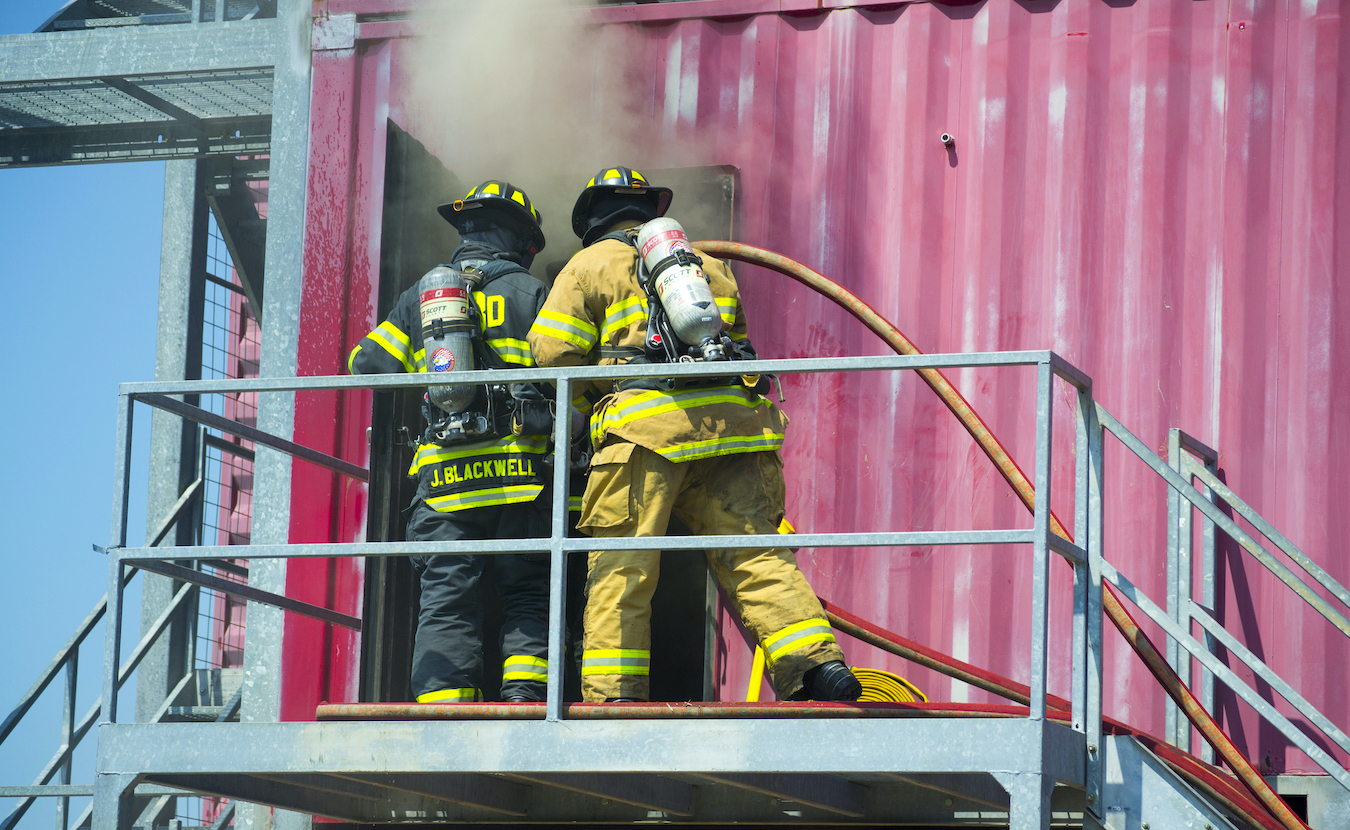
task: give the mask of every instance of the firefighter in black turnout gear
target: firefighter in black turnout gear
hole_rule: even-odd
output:
[[[551,423],[550,402],[532,385],[477,387],[463,413],[448,413],[424,396],[423,412],[427,425],[408,474],[419,480],[406,535],[417,542],[548,536],[550,529],[548,478],[543,465]],[[412,558],[421,582],[420,612],[413,656],[412,688],[418,702],[469,702],[483,699],[482,610],[480,583],[486,567],[492,567],[504,608],[502,700],[509,702],[544,701],[547,672],[548,556],[544,554],[434,555]],[[526,336],[547,295],[547,287],[529,274],[528,267],[545,243],[538,213],[524,192],[505,182],[488,181],[438,210],[463,236],[449,266],[464,275],[470,318],[476,317],[469,368],[518,368],[534,366]],[[389,317],[359,343],[349,359],[349,372],[359,373],[428,372],[419,294],[430,274],[401,295]],[[444,370],[445,350],[435,349],[432,370]]]

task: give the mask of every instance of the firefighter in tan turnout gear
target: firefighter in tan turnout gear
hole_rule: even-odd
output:
[[[729,361],[727,377],[695,379],[691,382],[626,380],[599,389],[591,420],[593,455],[579,528],[595,537],[664,536],[672,513],[699,535],[774,534],[784,514],[784,481],[779,453],[788,418],[742,378],[743,367]],[[663,245],[684,236],[677,223],[663,218],[672,196],[670,189],[650,186],[638,171],[613,166],[591,179],[575,205],[572,224],[584,247],[559,274],[528,336],[532,354],[540,366],[661,362],[687,354],[699,359],[754,358],[738,288],[728,268],[708,255],[682,249],[665,258]],[[708,550],[710,567],[745,624],[765,649],[777,693],[784,699],[857,700],[862,688],[845,664],[824,612],[788,549],[776,549]],[[650,606],[658,576],[660,551],[590,552],[584,617],[583,696],[590,702],[649,700]],[[692,309],[708,327],[698,343],[682,342],[676,331],[680,315]],[[698,289],[703,300],[675,308],[675,290]],[[659,261],[646,269],[638,245]],[[646,291],[647,282],[669,293],[656,294]]]
[[[527,270],[545,242],[538,213],[524,192],[505,182],[488,181],[438,210],[463,236],[449,267],[438,266],[401,295],[388,318],[358,344],[348,361],[351,373],[429,372],[533,366],[525,337],[548,289]],[[531,384],[519,387],[444,385],[429,388],[423,406],[426,426],[408,474],[419,480],[406,535],[417,542],[548,536],[551,528],[544,460],[552,421],[549,402]],[[501,645],[504,660],[501,698],[508,702],[543,701],[547,674],[548,558],[543,554],[435,555],[412,557],[421,582],[420,609],[413,654],[412,685],[417,701],[454,703],[481,700],[483,682],[481,581],[485,568],[492,568],[503,605]]]

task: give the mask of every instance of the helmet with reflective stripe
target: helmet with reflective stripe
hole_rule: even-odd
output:
[[[438,212],[462,234],[483,229],[474,227],[480,222],[503,226],[515,230],[534,247],[532,253],[537,253],[545,248],[545,239],[541,225],[541,215],[524,192],[508,182],[489,180],[475,187],[462,199],[438,206]]]
[[[620,166],[603,168],[589,181],[576,202],[572,216],[573,231],[588,245],[587,234],[595,235],[596,228],[595,221],[611,213],[611,197],[628,197],[626,201],[644,203],[649,213],[644,220],[664,216],[673,198],[673,191],[668,188],[652,186],[639,171]]]

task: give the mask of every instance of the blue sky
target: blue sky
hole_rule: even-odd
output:
[[[0,170],[0,321],[6,334],[6,347],[0,350],[0,380],[5,385],[0,413],[0,556],[0,716],[2,720],[106,590],[106,558],[92,551],[91,544],[106,545],[110,538],[117,383],[153,379],[164,174],[163,162]],[[59,744],[60,681],[50,688],[23,726],[0,747],[0,785],[29,784]],[[30,32],[66,3],[62,0],[0,3],[0,34]],[[77,718],[95,701],[101,676],[102,630],[82,653]],[[145,471],[143,462],[135,467],[130,542],[142,542],[145,530]],[[41,799],[18,826],[24,830],[53,827],[54,799]],[[75,783],[92,783],[92,736],[77,757]],[[0,819],[7,815],[17,801],[0,798]],[[149,432],[140,429],[137,444],[143,451]],[[88,800],[79,798],[71,806],[78,815]],[[133,643],[139,625],[135,616],[129,620]]]

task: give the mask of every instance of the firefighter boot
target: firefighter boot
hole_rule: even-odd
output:
[[[859,681],[844,663],[836,659],[822,664],[807,671],[803,677],[803,683],[808,699],[819,701],[856,701],[861,697],[863,690]]]
[[[547,687],[544,682],[514,680],[503,684],[501,697],[503,702],[510,703],[534,703],[546,701]]]

